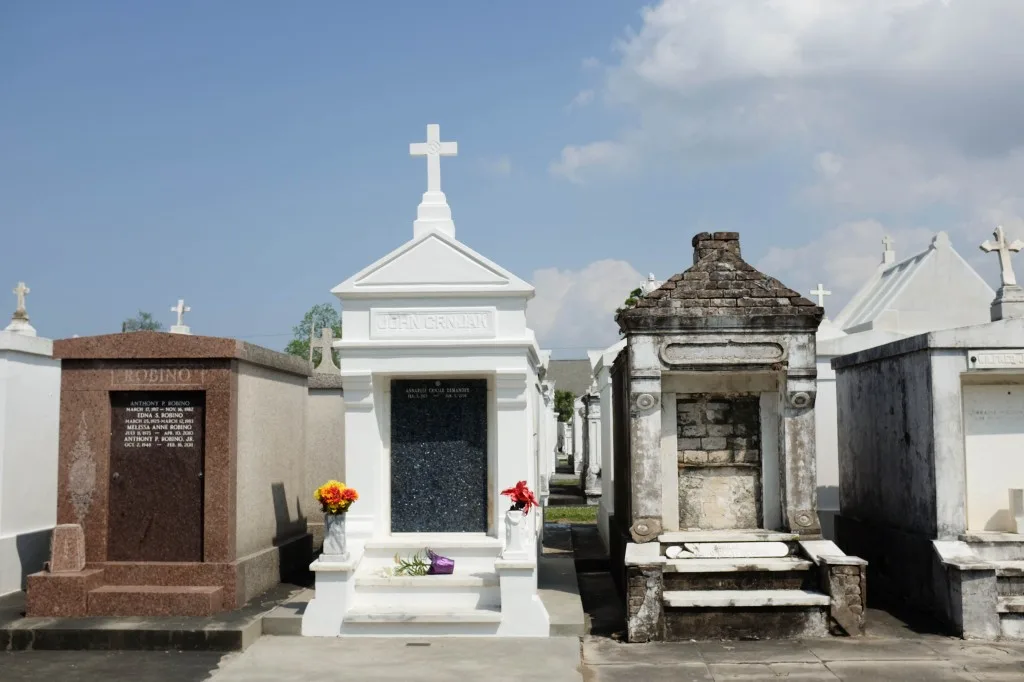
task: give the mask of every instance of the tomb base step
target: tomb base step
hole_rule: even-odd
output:
[[[501,612],[499,607],[465,609],[445,607],[417,608],[397,605],[391,608],[367,607],[356,605],[345,614],[341,630],[341,636],[491,636],[496,635],[501,622]]]
[[[355,590],[355,606],[370,609],[388,609],[399,605],[412,608],[428,608],[439,605],[454,609],[497,608],[500,604],[500,593],[498,575],[493,571],[460,571],[457,563],[455,572],[449,575],[405,576],[386,576],[373,573],[362,573],[356,575]]]
[[[1024,562],[1024,535],[1018,534],[993,531],[971,531],[960,536],[960,540],[967,543],[974,554],[983,561],[996,562]]]
[[[370,565],[393,566],[395,554],[408,558],[417,553],[424,553],[428,549],[455,560],[457,568],[462,560],[462,564],[473,563],[487,564],[488,560],[493,568],[493,560],[497,558],[502,548],[502,543],[499,538],[478,534],[416,534],[407,536],[399,535],[385,538],[368,540],[364,546],[363,561]]]
[[[739,591],[785,591],[809,589],[817,586],[816,572],[811,571],[812,562],[793,557],[765,559],[684,559],[668,560],[665,565],[664,582],[666,592]]]
[[[699,530],[671,531],[663,533],[658,537],[658,541],[663,544],[701,543],[707,542],[722,543],[745,542],[795,542],[801,538],[798,534],[779,531],[774,531],[759,529],[731,529],[729,530]]]
[[[672,641],[730,639],[787,639],[803,637],[828,637],[828,612],[830,601],[828,596],[811,590],[681,590],[664,592],[665,614],[665,640]]]
[[[122,617],[127,616],[209,616],[221,611],[223,606],[224,591],[222,587],[212,586],[167,586],[137,585],[124,586],[106,585],[92,590],[88,594],[88,612],[90,616]]]
[[[104,568],[104,584],[116,586],[145,585],[223,586],[234,582],[238,566],[229,563],[195,562],[106,562],[96,565]]]

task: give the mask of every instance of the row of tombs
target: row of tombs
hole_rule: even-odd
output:
[[[344,332],[315,371],[307,361],[231,339],[146,331],[51,341],[35,336],[22,304],[1,340],[0,591],[26,589],[27,617],[204,616],[237,608],[276,584],[314,573],[316,590],[301,623],[303,635],[550,635],[550,618],[538,588],[543,513],[511,509],[503,493],[520,481],[537,492],[543,512],[558,440],[549,359],[525,322],[533,287],[457,240],[439,180],[424,194],[411,240],[336,287]],[[612,437],[601,469],[602,529],[626,611],[628,640],[857,635],[864,632],[867,590],[928,612],[963,637],[1024,638],[1024,535],[1020,534],[1024,464],[1024,297],[1006,278],[985,324],[914,336],[836,358],[840,504],[834,541],[822,538],[816,487],[817,334],[824,310],[743,261],[736,232],[695,235],[692,267],[636,297],[615,316],[625,339],[607,359],[608,413],[602,423]],[[359,498],[345,514],[323,516],[311,498],[313,488],[333,477],[358,490]],[[442,575],[396,575],[392,558],[428,549],[455,560],[454,572]]]

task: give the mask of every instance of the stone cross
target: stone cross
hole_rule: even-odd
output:
[[[170,308],[171,312],[177,312],[177,326],[184,326],[183,321],[184,313],[191,311],[190,307],[186,306],[183,299],[179,299],[177,305]]]
[[[336,374],[340,371],[334,362],[332,351],[333,345],[333,332],[332,328],[328,326],[324,326],[321,330],[321,335],[319,340],[311,341],[311,353],[313,348],[319,348],[321,351],[321,361],[314,369],[314,373],[331,373]]]
[[[1024,249],[1024,241],[1018,240],[1008,243],[1002,226],[997,226],[994,232],[995,242],[988,240],[979,246],[985,252],[999,251],[1002,287],[1017,285],[1010,258],[1011,252],[1018,252]]]
[[[14,318],[28,320],[28,317],[26,309],[25,296],[32,291],[23,282],[19,282],[13,291],[17,298],[17,303]]]
[[[427,156],[428,177],[427,192],[441,192],[440,165],[440,156],[457,156],[457,142],[440,142],[439,124],[427,124],[427,142],[410,144],[410,156]]]
[[[816,290],[811,290],[810,293],[818,298],[818,307],[824,307],[824,297],[833,293],[828,290],[824,290],[823,285],[819,283]]]

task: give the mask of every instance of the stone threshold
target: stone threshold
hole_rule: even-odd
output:
[[[203,617],[93,617],[71,618],[24,618],[25,596],[23,591],[0,597],[0,650],[160,650],[183,651],[243,651],[263,634],[263,616],[283,603],[289,602],[304,589],[291,584],[281,584],[252,599],[241,608]]]
[[[658,542],[669,544],[713,542],[717,543],[730,542],[792,542],[798,540],[799,534],[759,529],[742,529],[740,530],[709,530],[671,531],[663,533],[658,537]]]
[[[701,558],[670,559],[665,562],[665,572],[688,573],[712,573],[765,571],[769,572],[808,571],[814,564],[810,561],[786,557],[788,558],[721,558],[717,559]]]
[[[366,608],[356,606],[346,612],[344,623],[501,623],[501,607],[483,607],[471,609],[456,609],[442,610],[435,608],[419,608],[397,607],[392,609]]]
[[[1024,544],[1024,535],[1006,532],[996,531],[971,531],[960,535],[959,539],[964,542],[971,543],[1020,543]]]

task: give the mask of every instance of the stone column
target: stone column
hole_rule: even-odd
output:
[[[525,480],[532,490],[537,491],[537,483],[529,468],[530,459],[531,433],[528,419],[527,378],[526,372],[508,371],[499,371],[494,375],[497,419],[494,444],[496,448],[494,463],[495,474],[492,481],[493,514],[491,524],[500,537],[504,538],[504,518],[509,506],[508,497],[500,497],[500,491],[513,486],[520,480]]]
[[[360,498],[346,515],[346,532],[351,551],[361,552],[366,539],[387,534],[390,521],[390,496],[384,500],[383,479],[384,459],[390,448],[390,442],[385,443],[380,430],[376,406],[385,402],[379,401],[375,395],[373,378],[370,372],[343,372],[342,377],[345,405],[345,453],[349,455],[345,457],[344,483],[358,491]]]
[[[572,459],[573,473],[578,477],[580,476],[583,468],[583,462],[585,457],[586,439],[585,423],[586,419],[585,412],[585,406],[581,397],[575,399],[573,405],[573,420],[572,424],[573,438],[573,450]]]
[[[816,390],[813,366],[809,371],[790,371],[781,383],[779,433],[779,457],[782,481],[781,490],[783,513],[783,525],[791,532],[803,535],[820,535],[821,530],[817,513],[817,481],[815,451],[815,422],[814,405]]]
[[[602,413],[598,395],[589,395],[585,397],[586,409],[586,423],[585,427],[587,431],[584,470],[582,479],[583,489],[588,504],[597,505],[602,492],[601,477],[603,473],[602,466],[601,445],[601,427]]]
[[[662,464],[661,441],[662,434],[661,403],[661,364],[656,351],[656,337],[647,335],[635,335],[629,339],[629,383],[631,478],[631,505],[630,534],[637,543],[655,541],[662,530]]]

